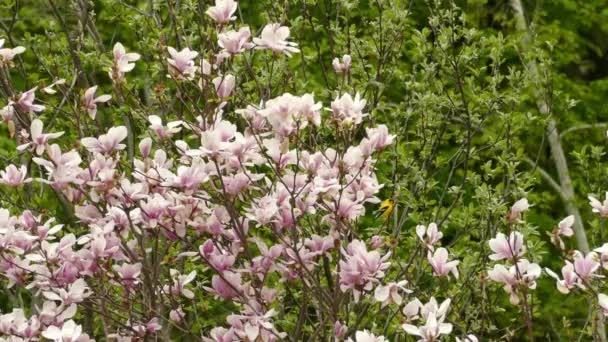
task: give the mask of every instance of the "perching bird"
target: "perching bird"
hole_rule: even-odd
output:
[[[386,220],[389,218],[393,210],[394,206],[394,201],[391,199],[387,199],[382,202],[381,203],[377,211],[376,218],[378,218],[382,217]]]

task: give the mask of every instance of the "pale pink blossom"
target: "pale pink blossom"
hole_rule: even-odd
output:
[[[4,170],[0,170],[0,184],[4,184],[13,187],[18,187],[24,184],[24,183],[28,183],[32,181],[32,179],[27,177],[27,167],[22,164],[18,170],[15,165],[11,164]]]
[[[433,342],[438,341],[441,335],[449,335],[452,331],[452,324],[448,323],[444,323],[442,319],[438,319],[434,313],[430,313],[426,318],[424,325],[417,326],[410,324],[403,324],[402,327],[409,335],[417,336],[419,342]]]
[[[267,195],[257,200],[247,212],[246,214],[248,218],[256,222],[260,225],[266,225],[276,220],[276,216],[278,213],[279,208],[274,197]]]
[[[228,271],[222,273],[222,276],[214,275],[211,282],[213,288],[204,288],[208,291],[212,293],[221,298],[229,300],[239,296],[239,294],[242,290],[242,279],[240,274]]]
[[[504,285],[503,288],[510,296],[510,302],[516,306],[519,302],[519,296],[518,292],[519,286],[524,286],[530,289],[536,289],[536,280],[540,277],[542,270],[538,264],[532,263],[525,259],[520,259],[517,264],[512,266],[508,269],[499,264],[495,265],[493,269],[488,272],[489,278]]]
[[[361,330],[363,331],[357,331],[355,334],[355,339],[350,338],[346,341],[348,342],[388,342],[388,340],[383,336],[377,336],[373,334],[366,330]]]
[[[574,215],[570,215],[558,223],[558,235],[566,236],[568,237],[572,236],[574,232],[573,231],[572,227],[575,221],[575,219]]]
[[[405,305],[402,310],[403,315],[406,317],[407,321],[413,321],[417,320],[420,316],[420,311],[423,306],[424,306],[421,301],[417,298],[414,298],[414,299]]]
[[[85,92],[83,100],[85,107],[91,119],[95,119],[97,111],[97,103],[103,103],[109,101],[111,98],[111,96],[106,94],[95,98],[95,93],[97,89],[97,85],[92,87],[88,88]]]
[[[253,41],[257,49],[269,49],[276,53],[284,53],[288,56],[291,56],[291,53],[296,53],[300,51],[296,46],[299,44],[287,41],[290,34],[289,28],[278,23],[272,23],[266,25],[262,30],[260,38],[254,38]]]
[[[251,37],[251,33],[249,27],[244,27],[236,31],[231,31],[220,33],[218,36],[218,45],[222,48],[227,52],[232,55],[244,52],[244,51],[252,48],[253,44],[249,42],[249,38]]]
[[[434,315],[430,315],[429,319],[428,319],[424,325],[418,327],[410,324],[403,324],[402,327],[407,333],[411,335],[418,336],[418,342],[433,342],[438,340],[441,335],[449,335],[452,330],[452,325],[449,323],[438,322]]]
[[[598,276],[594,273],[600,268],[600,263],[597,261],[598,257],[596,253],[592,252],[588,253],[585,257],[581,252],[576,251],[574,257],[574,270],[576,274],[580,278],[585,281],[589,281],[593,278]]]
[[[562,267],[561,272],[564,279],[560,279],[558,275],[548,268],[545,269],[547,273],[557,281],[556,285],[558,290],[562,293],[567,294],[576,286],[580,287],[584,289],[583,283],[581,284],[580,280],[575,271],[572,263],[566,260],[566,265]]]
[[[135,66],[135,61],[139,60],[141,56],[136,53],[127,53],[123,45],[118,41],[113,48],[113,65],[110,71],[110,78],[115,81],[120,81],[124,80],[124,74],[133,70]]]
[[[459,275],[457,267],[460,261],[456,260],[452,261],[448,261],[448,252],[445,248],[441,247],[436,250],[432,255],[429,250],[427,257],[428,262],[432,267],[435,275],[439,277],[446,276],[444,277],[449,277],[450,272],[457,279]]]
[[[589,202],[592,208],[592,212],[597,214],[601,216],[603,218],[608,218],[608,192],[606,192],[605,198],[603,202],[601,202],[594,197],[590,195],[588,196]]]
[[[119,275],[121,283],[128,287],[128,288],[132,288],[136,287],[139,283],[139,277],[141,273],[142,267],[141,263],[128,264],[130,263],[124,263],[120,265],[115,265],[111,268]]]
[[[196,70],[197,69],[195,63],[194,59],[198,56],[198,52],[191,50],[187,47],[178,52],[178,51],[171,47],[167,47],[171,58],[167,58],[169,66],[169,71],[170,75],[176,79],[180,80],[185,79],[190,79],[194,78]]]
[[[416,226],[416,234],[425,245],[428,250],[434,251],[434,246],[439,242],[443,235],[438,229],[438,228],[435,222],[429,224],[428,228],[423,225]]]
[[[358,301],[362,291],[371,291],[374,285],[380,279],[384,277],[384,271],[389,267],[390,263],[385,261],[390,257],[390,252],[383,256],[377,251],[368,251],[364,243],[359,240],[354,240],[349,243],[346,249],[342,251],[344,259],[339,262],[340,266],[340,289],[344,292],[352,290],[354,295],[355,301]]]
[[[514,223],[521,219],[521,214],[529,209],[529,204],[526,198],[522,198],[514,203],[507,218],[507,222]]]
[[[599,253],[600,257],[599,257],[602,267],[606,270],[608,270],[608,243],[604,243],[603,245],[595,249],[594,248],[594,252]]]
[[[236,1],[232,0],[215,0],[215,6],[209,7],[205,13],[211,17],[218,24],[222,25],[227,23],[235,19],[234,13],[236,12],[238,5]]]
[[[78,278],[74,283],[70,284],[67,290],[62,288],[56,289],[53,291],[47,291],[43,292],[44,297],[49,300],[59,301],[65,305],[70,305],[73,303],[79,303],[91,295],[91,291],[84,280],[82,278]]]
[[[213,79],[212,82],[214,84],[216,92],[219,98],[224,99],[230,96],[234,90],[235,86],[235,76],[228,74],[227,75],[219,76]]]
[[[155,115],[148,116],[148,120],[150,124],[150,129],[156,133],[159,138],[163,139],[168,138],[177,133],[181,131],[183,123],[181,120],[168,122],[166,126],[164,126],[162,120],[159,116]]]
[[[305,128],[309,122],[317,126],[321,125],[321,117],[320,112],[323,105],[319,102],[315,103],[314,98],[312,94],[305,94],[302,96],[296,96],[286,93],[278,97],[272,99],[266,102],[265,107],[256,113],[267,119],[271,126],[274,132],[282,136],[289,136],[294,134],[300,130]]]
[[[57,80],[48,86],[45,87],[41,90],[44,92],[48,94],[55,94],[57,91],[53,88],[57,85],[61,85],[66,83],[66,80],[64,79],[60,79],[58,80]]]
[[[181,322],[186,316],[185,312],[183,311],[181,307],[179,307],[179,308],[171,310],[169,314],[170,319],[174,322]]]
[[[196,276],[196,271],[193,271],[186,275],[181,275],[177,270],[171,269],[170,272],[171,275],[174,280],[172,285],[164,285],[163,289],[164,293],[169,294],[175,296],[182,296],[189,299],[194,299],[194,292],[186,287],[186,285],[193,281]]]
[[[495,238],[489,240],[489,245],[494,253],[488,257],[492,260],[501,260],[505,259],[512,260],[524,254],[525,251],[523,235],[518,232],[512,232],[508,238],[502,233],[498,233]]]
[[[604,316],[608,317],[608,295],[607,295],[600,293],[598,295],[598,303],[602,312]]]
[[[42,155],[45,149],[48,145],[49,140],[57,138],[63,135],[64,132],[50,133],[42,133],[43,129],[43,123],[38,119],[34,119],[31,124],[30,128],[31,138],[31,142],[17,147],[18,150],[24,150],[33,145],[34,150],[37,155]]]
[[[334,334],[335,339],[338,340],[342,339],[345,337],[348,330],[348,328],[346,325],[339,321],[336,321],[333,328]]]
[[[351,66],[352,59],[350,55],[344,55],[341,62],[339,58],[334,58],[332,62],[332,64],[333,68],[336,73],[344,73],[349,71]]]
[[[374,294],[374,298],[376,301],[381,302],[383,307],[389,304],[394,304],[401,305],[402,301],[401,291],[407,294],[412,293],[412,291],[406,288],[407,282],[406,280],[403,280],[399,282],[391,282],[386,285],[378,285],[375,290]]]
[[[142,139],[139,144],[138,146],[143,158],[148,158],[150,154],[152,146],[152,139],[149,137],[145,137],[147,138]]]
[[[43,111],[46,106],[34,104],[35,98],[35,93],[38,87],[34,87],[34,88],[22,93],[17,101],[13,104],[20,112],[29,113],[35,113]]]
[[[370,148],[368,154],[370,154],[392,144],[395,136],[388,133],[388,129],[386,125],[379,125],[374,128],[366,128],[367,137],[361,141],[361,145],[366,145]]]
[[[25,47],[19,46],[18,46],[14,48],[3,48],[5,41],[4,39],[0,39],[0,63],[4,64],[5,65],[10,65],[15,56],[22,53],[26,51]]]
[[[350,126],[353,125],[360,124],[365,116],[369,115],[363,112],[366,104],[366,100],[360,98],[360,94],[356,93],[354,100],[349,93],[345,93],[340,97],[331,102],[331,108],[333,117],[335,121],[342,125]]]
[[[119,143],[127,137],[128,133],[126,126],[111,127],[106,134],[102,134],[97,138],[89,137],[81,139],[81,142],[84,147],[91,152],[106,153],[122,150],[126,147],[126,145]]]
[[[76,324],[72,319],[63,323],[60,327],[53,325],[47,327],[45,331],[42,332],[42,336],[46,338],[55,342],[82,342],[90,340],[87,335],[82,333],[82,327]]]

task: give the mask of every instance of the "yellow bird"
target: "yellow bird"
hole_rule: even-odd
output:
[[[377,211],[376,218],[382,217],[386,220],[389,218],[394,208],[394,201],[391,199],[387,199],[382,202],[381,203]]]

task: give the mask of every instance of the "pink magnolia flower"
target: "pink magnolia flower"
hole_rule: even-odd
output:
[[[584,255],[576,250],[574,258],[574,270],[577,276],[581,278],[582,280],[587,281],[591,280],[591,278],[596,277],[595,272],[599,269],[600,265],[599,262],[596,261],[598,257],[596,253],[592,252],[588,253],[585,257]]]
[[[476,336],[472,334],[465,335],[463,339],[458,338],[460,337],[455,337],[456,341],[457,342],[479,342],[479,340]]]
[[[388,127],[384,125],[380,125],[374,128],[366,128],[367,138],[362,140],[361,145],[366,145],[369,149],[368,154],[370,154],[392,144],[395,136],[388,134]]]
[[[109,95],[102,95],[98,97],[95,97],[95,93],[97,89],[97,85],[89,88],[85,92],[83,102],[86,109],[91,118],[91,119],[95,119],[97,111],[97,103],[103,103],[109,101],[112,97]]]
[[[334,238],[331,236],[327,236],[323,237],[313,234],[310,238],[305,240],[305,246],[309,248],[311,252],[320,255],[324,255],[328,253],[328,251],[334,248]]]
[[[360,124],[362,120],[367,114],[363,112],[366,104],[366,100],[360,98],[360,94],[356,93],[354,100],[349,93],[345,93],[342,97],[338,98],[331,102],[331,108],[333,117],[339,124],[349,126],[355,124]]]
[[[139,144],[138,146],[143,158],[148,158],[150,154],[152,146],[152,139],[148,137],[142,139]]]
[[[332,64],[333,68],[336,73],[344,73],[349,71],[351,66],[352,59],[350,55],[345,55],[342,57],[342,61],[341,63],[339,58],[334,58],[332,62]]]
[[[227,32],[220,33],[218,36],[218,45],[222,48],[228,53],[233,55],[244,52],[244,51],[253,47],[253,44],[248,41],[251,36],[251,33],[249,27],[244,27],[236,31],[232,30]]]
[[[159,116],[155,115],[148,116],[148,120],[150,124],[150,129],[156,133],[159,138],[163,139],[168,138],[177,133],[181,131],[182,127],[183,121],[174,121],[168,122],[166,126],[164,126],[162,120]]]
[[[135,61],[139,60],[141,56],[136,53],[127,53],[123,45],[118,41],[113,48],[113,65],[110,71],[110,78],[115,81],[120,81],[124,80],[124,74],[133,70],[135,66]]]
[[[415,326],[407,323],[402,325],[402,327],[408,335],[419,336],[418,342],[433,342],[437,341],[441,335],[449,335],[452,331],[452,324],[439,321],[432,312],[427,319],[424,325],[420,326]]]
[[[189,299],[194,299],[194,293],[190,289],[186,288],[186,285],[193,281],[196,276],[196,271],[192,271],[187,275],[180,275],[177,270],[171,269],[170,272],[174,280],[172,285],[164,285],[163,289],[164,293],[169,294],[175,296],[179,296],[181,295]]]
[[[335,339],[338,340],[342,339],[345,337],[348,330],[348,328],[346,325],[339,321],[336,321],[333,328],[334,334]]]
[[[42,332],[42,336],[46,338],[55,342],[81,342],[90,341],[87,335],[82,333],[82,327],[76,324],[72,319],[63,323],[60,327],[53,325],[47,327],[45,331]]]
[[[0,170],[0,184],[4,184],[13,187],[17,187],[32,181],[32,178],[27,178],[27,167],[23,164],[18,170],[15,165],[11,164],[4,171]]]
[[[224,99],[230,96],[234,90],[235,86],[235,76],[228,74],[227,75],[219,76],[213,79],[212,82],[214,84],[216,92],[219,98]]]
[[[598,214],[602,217],[604,218],[608,218],[608,192],[606,192],[605,198],[603,202],[601,202],[594,197],[590,195],[588,196],[589,202],[592,207],[592,212]]]
[[[405,293],[412,293],[412,291],[404,287],[406,286],[408,281],[404,280],[399,282],[389,282],[386,286],[382,285],[378,285],[375,290],[374,295],[374,299],[379,302],[381,302],[383,307],[389,304],[393,304],[401,305],[402,301],[401,293],[398,292],[402,291]]]
[[[91,295],[91,291],[84,280],[80,278],[73,283],[69,285],[68,290],[62,288],[56,289],[53,291],[47,291],[43,292],[44,297],[49,300],[59,301],[65,305],[70,305],[73,303],[79,303]]]
[[[434,297],[431,297],[430,301],[423,306],[419,301],[415,301],[411,311],[415,311],[419,308],[421,316],[425,319],[425,325],[417,326],[410,324],[403,324],[402,327],[408,334],[419,337],[418,341],[431,342],[438,341],[441,335],[447,335],[451,333],[452,329],[452,325],[444,322],[451,301],[447,299],[439,306]],[[416,317],[415,313],[410,311],[408,317]]]
[[[41,90],[44,92],[48,94],[55,94],[57,91],[53,88],[57,85],[61,85],[66,83],[66,80],[64,79],[60,79],[58,80],[57,80],[48,86],[45,87]]]
[[[599,253],[600,257],[601,258],[599,258],[603,268],[607,270],[608,270],[608,243],[604,243],[603,245],[595,249],[594,248],[594,252]]]
[[[23,46],[18,46],[14,48],[1,48],[4,46],[5,40],[6,39],[0,39],[0,63],[7,65],[11,65],[10,64],[15,57],[17,55],[22,53],[26,50]]]
[[[416,228],[416,234],[425,245],[428,250],[434,251],[434,245],[438,243],[443,236],[443,235],[438,229],[437,225],[433,222],[434,223],[429,224],[428,228],[423,225],[418,225]]]
[[[46,106],[34,104],[35,98],[35,93],[38,87],[35,87],[21,94],[18,100],[13,105],[20,111],[26,113],[31,113],[40,112],[44,110]]]
[[[236,1],[232,0],[215,0],[215,6],[209,7],[205,13],[211,17],[218,24],[223,25],[237,18],[233,15],[236,11],[238,5]]]
[[[526,198],[522,198],[514,203],[508,216],[507,217],[507,221],[511,223],[517,222],[521,217],[521,214],[529,209],[529,204]]]
[[[436,276],[440,277],[444,276],[449,277],[449,273],[452,273],[455,278],[457,279],[459,275],[457,268],[459,261],[457,260],[452,261],[448,261],[448,252],[445,248],[441,247],[436,250],[434,254],[428,253],[427,258],[428,261],[431,265]]]
[[[432,312],[438,320],[443,321],[445,318],[449,309],[451,302],[450,298],[445,299],[440,305],[434,297],[431,297],[426,304],[420,306],[420,315],[426,320]]]
[[[24,144],[17,147],[18,150],[22,151],[26,149],[30,146],[34,146],[36,155],[41,155],[44,151],[48,145],[48,141],[62,136],[64,132],[50,133],[42,133],[43,127],[43,123],[38,119],[34,119],[31,124],[30,128],[31,138],[31,143]]]
[[[174,309],[170,311],[169,315],[170,319],[174,322],[181,322],[186,315],[184,311],[183,311],[181,307],[176,308],[178,309]]]
[[[608,317],[608,295],[607,295],[600,293],[598,295],[598,303],[602,312],[604,315],[604,316]]]
[[[292,42],[286,41],[290,34],[289,28],[285,26],[282,26],[278,23],[273,23],[271,24],[267,24],[262,30],[260,38],[254,38],[253,41],[258,49],[269,49],[276,53],[284,53],[288,56],[291,56],[291,53],[296,53],[300,51],[297,47],[296,49],[297,44]]]
[[[355,334],[355,339],[350,338],[346,341],[348,342],[388,342],[388,340],[383,336],[376,336],[368,331],[366,330],[362,330],[364,331],[357,331]]]
[[[82,160],[80,156],[76,151],[72,151],[64,153],[61,152],[60,147],[56,144],[52,144],[48,150],[48,156],[50,160],[46,160],[41,158],[33,158],[33,161],[37,164],[42,166],[47,170],[49,175],[45,181],[59,188],[63,187],[67,184],[72,183],[81,184],[83,181],[79,178],[81,174],[82,170],[79,165]]]
[[[381,257],[378,251],[368,251],[364,243],[359,240],[353,240],[342,253],[345,259],[339,262],[340,266],[340,289],[344,292],[352,289],[356,303],[358,301],[362,291],[371,291],[375,282],[384,277],[384,272],[391,264],[385,261],[390,257],[390,252]]]
[[[15,113],[15,110],[11,102],[9,104],[1,109],[0,110],[0,116],[2,117],[2,121],[6,123],[10,124]]]
[[[514,265],[507,269],[502,265],[498,264],[491,270],[488,273],[489,278],[497,282],[503,283],[504,287],[503,288],[510,296],[510,302],[516,306],[519,302],[518,287],[521,285],[532,289],[536,289],[536,280],[541,274],[541,269],[538,264],[532,263],[525,259],[521,259]]]
[[[421,308],[424,306],[422,303],[418,298],[414,298],[413,300],[406,304],[403,308],[402,312],[408,321],[414,321],[421,317],[419,316]]]
[[[266,225],[276,220],[276,216],[278,213],[279,208],[274,197],[268,195],[261,198],[252,205],[251,209],[249,209],[246,215],[250,219],[257,222],[260,225]]]
[[[577,286],[584,288],[584,286],[580,283],[579,278],[575,272],[574,267],[572,263],[566,260],[566,265],[562,267],[561,272],[562,272],[563,280],[560,279],[558,275],[548,268],[545,269],[547,273],[557,281],[557,288],[561,293],[568,294],[571,289]]]
[[[523,245],[524,240],[522,234],[518,232],[512,232],[507,240],[506,236],[502,233],[497,233],[496,238],[490,239],[489,244],[490,247],[494,253],[488,257],[492,260],[501,260],[505,259],[512,260],[520,256],[525,252],[525,248]]]
[[[185,48],[178,52],[178,51],[171,47],[168,47],[169,55],[170,53],[171,58],[167,58],[169,65],[169,71],[170,75],[176,79],[180,80],[185,79],[190,79],[194,78],[196,70],[197,69],[194,60],[198,55],[197,51],[190,50],[189,48]]]
[[[104,153],[108,153],[117,150],[122,150],[127,146],[119,143],[127,137],[128,133],[126,126],[119,126],[110,128],[107,133],[102,135],[98,138],[88,137],[81,140],[82,145],[91,152]]]
[[[203,336],[203,342],[232,342],[238,339],[233,328],[227,329],[220,327],[215,327],[210,331],[209,338]]]
[[[315,103],[314,98],[312,94],[306,94],[300,97],[285,92],[285,94],[267,101],[264,109],[255,112],[261,116],[265,117],[272,127],[273,131],[281,136],[289,136],[306,127],[309,121],[318,127],[321,123],[321,118],[320,111],[323,105],[319,102]]]
[[[204,288],[208,291],[215,294],[217,296],[229,300],[238,297],[239,293],[243,291],[242,279],[240,274],[228,271],[222,273],[222,276],[216,275],[212,276],[212,288]]]
[[[573,233],[572,227],[575,221],[575,219],[574,215],[570,215],[558,223],[558,229],[559,227],[558,235],[561,235],[569,237],[573,235],[574,231]]]
[[[141,263],[128,264],[130,263],[124,263],[120,265],[115,265],[111,268],[119,275],[121,283],[128,287],[128,288],[132,288],[136,287],[139,283],[139,277],[141,273],[142,267]]]

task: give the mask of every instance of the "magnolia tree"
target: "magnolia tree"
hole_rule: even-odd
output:
[[[28,53],[26,46],[0,48],[2,90],[9,99],[1,114],[10,136],[18,142],[13,159],[0,173],[3,190],[14,193],[19,203],[0,209],[0,272],[3,284],[15,299],[13,311],[0,314],[0,341],[178,340],[231,341],[327,340],[366,342],[404,339],[430,342],[444,339],[471,342],[483,339],[481,329],[453,307],[448,288],[468,287],[471,279],[485,287],[504,287],[504,296],[517,313],[515,321],[526,326],[529,339],[534,339],[534,294],[538,278],[545,274],[556,279],[556,292],[590,298],[593,336],[603,340],[603,315],[608,315],[608,296],[602,293],[601,271],[608,268],[608,243],[588,253],[568,250],[564,241],[573,235],[574,216],[564,218],[550,236],[564,263],[560,276],[527,256],[527,232],[524,214],[530,207],[525,197],[513,204],[509,211],[494,214],[504,218],[493,236],[479,242],[491,250],[483,266],[462,277],[459,268],[466,255],[454,255],[443,241],[442,222],[416,222],[415,230],[402,232],[392,239],[383,229],[396,214],[394,198],[383,202],[384,213],[372,224],[378,228],[371,235],[363,219],[370,210],[378,207],[383,184],[377,176],[377,163],[394,146],[397,136],[370,117],[370,102],[355,89],[350,93],[337,88],[331,103],[321,103],[312,92],[275,94],[270,83],[256,77],[259,68],[284,62],[295,54],[302,54],[286,23],[269,23],[257,30],[237,24],[238,3],[231,0],[218,0],[204,12],[214,24],[209,36],[215,41],[208,52],[165,46],[162,57],[145,59],[126,44],[115,43],[105,75],[112,82],[112,94],[104,94],[100,86],[83,82],[79,69],[73,79],[59,79],[22,91],[12,79],[19,55]],[[131,76],[135,67],[148,62],[161,69],[154,103],[141,102]],[[118,125],[102,129],[97,110],[113,106],[132,110]],[[333,71],[341,82],[349,82],[355,58],[347,54],[332,60]],[[52,193],[60,205],[62,214],[40,209],[34,198],[36,191]],[[590,204],[598,215],[608,218],[608,199],[602,203],[590,196]],[[212,318],[202,303],[220,302],[220,317]],[[415,240],[410,259],[402,260],[402,241]],[[53,128],[58,115],[71,117],[63,132]],[[428,288],[427,277],[438,279],[440,286]]]

